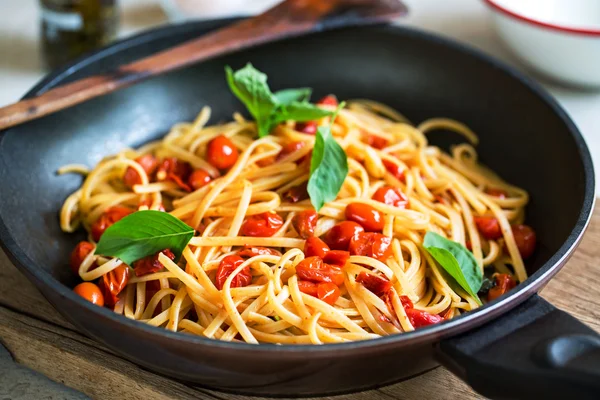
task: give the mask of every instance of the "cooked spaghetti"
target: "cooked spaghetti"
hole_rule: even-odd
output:
[[[336,198],[315,211],[306,192],[315,127],[331,123],[330,116],[303,124],[290,121],[278,125],[269,135],[256,140],[256,123],[236,114],[233,122],[208,127],[211,110],[205,107],[193,123],[177,123],[163,139],[104,159],[92,171],[78,165],[65,166],[59,173],[76,172],[85,175],[84,185],[66,199],[59,217],[64,232],[74,232],[81,224],[89,234],[88,242],[81,242],[71,256],[71,266],[84,282],[75,291],[123,316],[165,329],[222,340],[253,343],[316,344],[361,340],[405,332],[451,318],[479,307],[478,299],[461,288],[422,246],[426,232],[434,232],[470,250],[482,274],[491,280],[478,293],[491,301],[528,277],[522,260],[532,254],[535,238],[533,231],[523,224],[528,193],[507,183],[477,161],[477,136],[460,122],[437,118],[413,125],[399,113],[374,101],[356,100],[341,109],[331,126],[332,135],[347,154],[349,172]],[[177,263],[169,248],[125,266],[121,259],[95,254],[96,244],[106,228],[127,214],[146,209],[166,211],[196,230]],[[449,154],[427,143],[427,132],[440,129],[459,132],[468,143],[454,146]],[[318,104],[335,110],[336,99],[330,95]]]

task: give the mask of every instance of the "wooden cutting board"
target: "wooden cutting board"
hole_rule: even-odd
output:
[[[10,262],[4,253],[0,250],[0,339],[10,351],[18,362],[40,372],[53,380],[80,391],[95,399],[190,399],[194,398],[227,400],[260,399],[217,392],[180,383],[147,371],[115,355],[111,350],[81,334],[58,314],[36,289]],[[542,296],[557,306],[569,312],[596,330],[600,332],[600,211],[596,210],[582,244],[565,267],[547,286],[542,292]],[[395,385],[343,397],[350,400],[369,399],[481,399],[469,387],[443,368],[438,368],[423,375]],[[3,375],[0,369],[0,397],[9,399],[24,398],[19,392],[19,385],[2,382]]]

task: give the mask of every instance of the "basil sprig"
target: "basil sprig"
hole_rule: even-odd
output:
[[[140,259],[166,249],[170,249],[175,255],[177,261],[182,252],[194,234],[194,229],[177,218],[165,212],[150,210],[136,212],[125,217],[111,226],[103,233],[97,246],[96,253],[107,256],[116,257],[129,265]]]
[[[259,137],[265,137],[276,125],[289,120],[303,122],[322,118],[333,114],[333,113],[308,102],[312,90],[308,88],[292,89],[286,89],[272,94],[267,82],[267,76],[248,63],[244,68],[234,72],[228,65],[225,69],[228,85],[233,93],[246,107],[256,121]]]
[[[483,275],[475,258],[471,252],[459,243],[447,239],[440,235],[433,232],[427,232],[424,239],[423,246],[437,262],[453,279],[460,286],[480,304],[482,303],[477,294],[482,285]]]

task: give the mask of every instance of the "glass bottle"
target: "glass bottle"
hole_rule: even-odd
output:
[[[79,56],[84,53],[108,44],[115,36],[118,23],[118,16],[116,0],[41,0],[41,37],[43,57],[45,64],[48,68],[55,68]]]

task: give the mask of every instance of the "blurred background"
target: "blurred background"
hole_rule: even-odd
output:
[[[255,14],[275,4],[279,0],[0,0],[0,106],[16,101],[51,68],[59,65],[76,54],[147,29],[169,23],[180,23],[190,19],[207,19]],[[491,8],[482,0],[403,0],[409,6],[409,15],[397,22],[454,38],[461,42],[469,44],[514,66],[538,81],[555,96],[576,122],[589,144],[597,166],[600,161],[600,133],[596,132],[600,119],[600,90],[575,88],[552,82],[533,72],[521,62],[500,38],[494,26]],[[497,3],[528,3],[521,0],[504,0]],[[87,39],[81,40],[81,30],[87,30]],[[569,4],[582,3],[582,0],[568,0]],[[597,8],[600,14],[600,0],[594,0]],[[539,3],[546,4],[558,2],[553,0]]]

